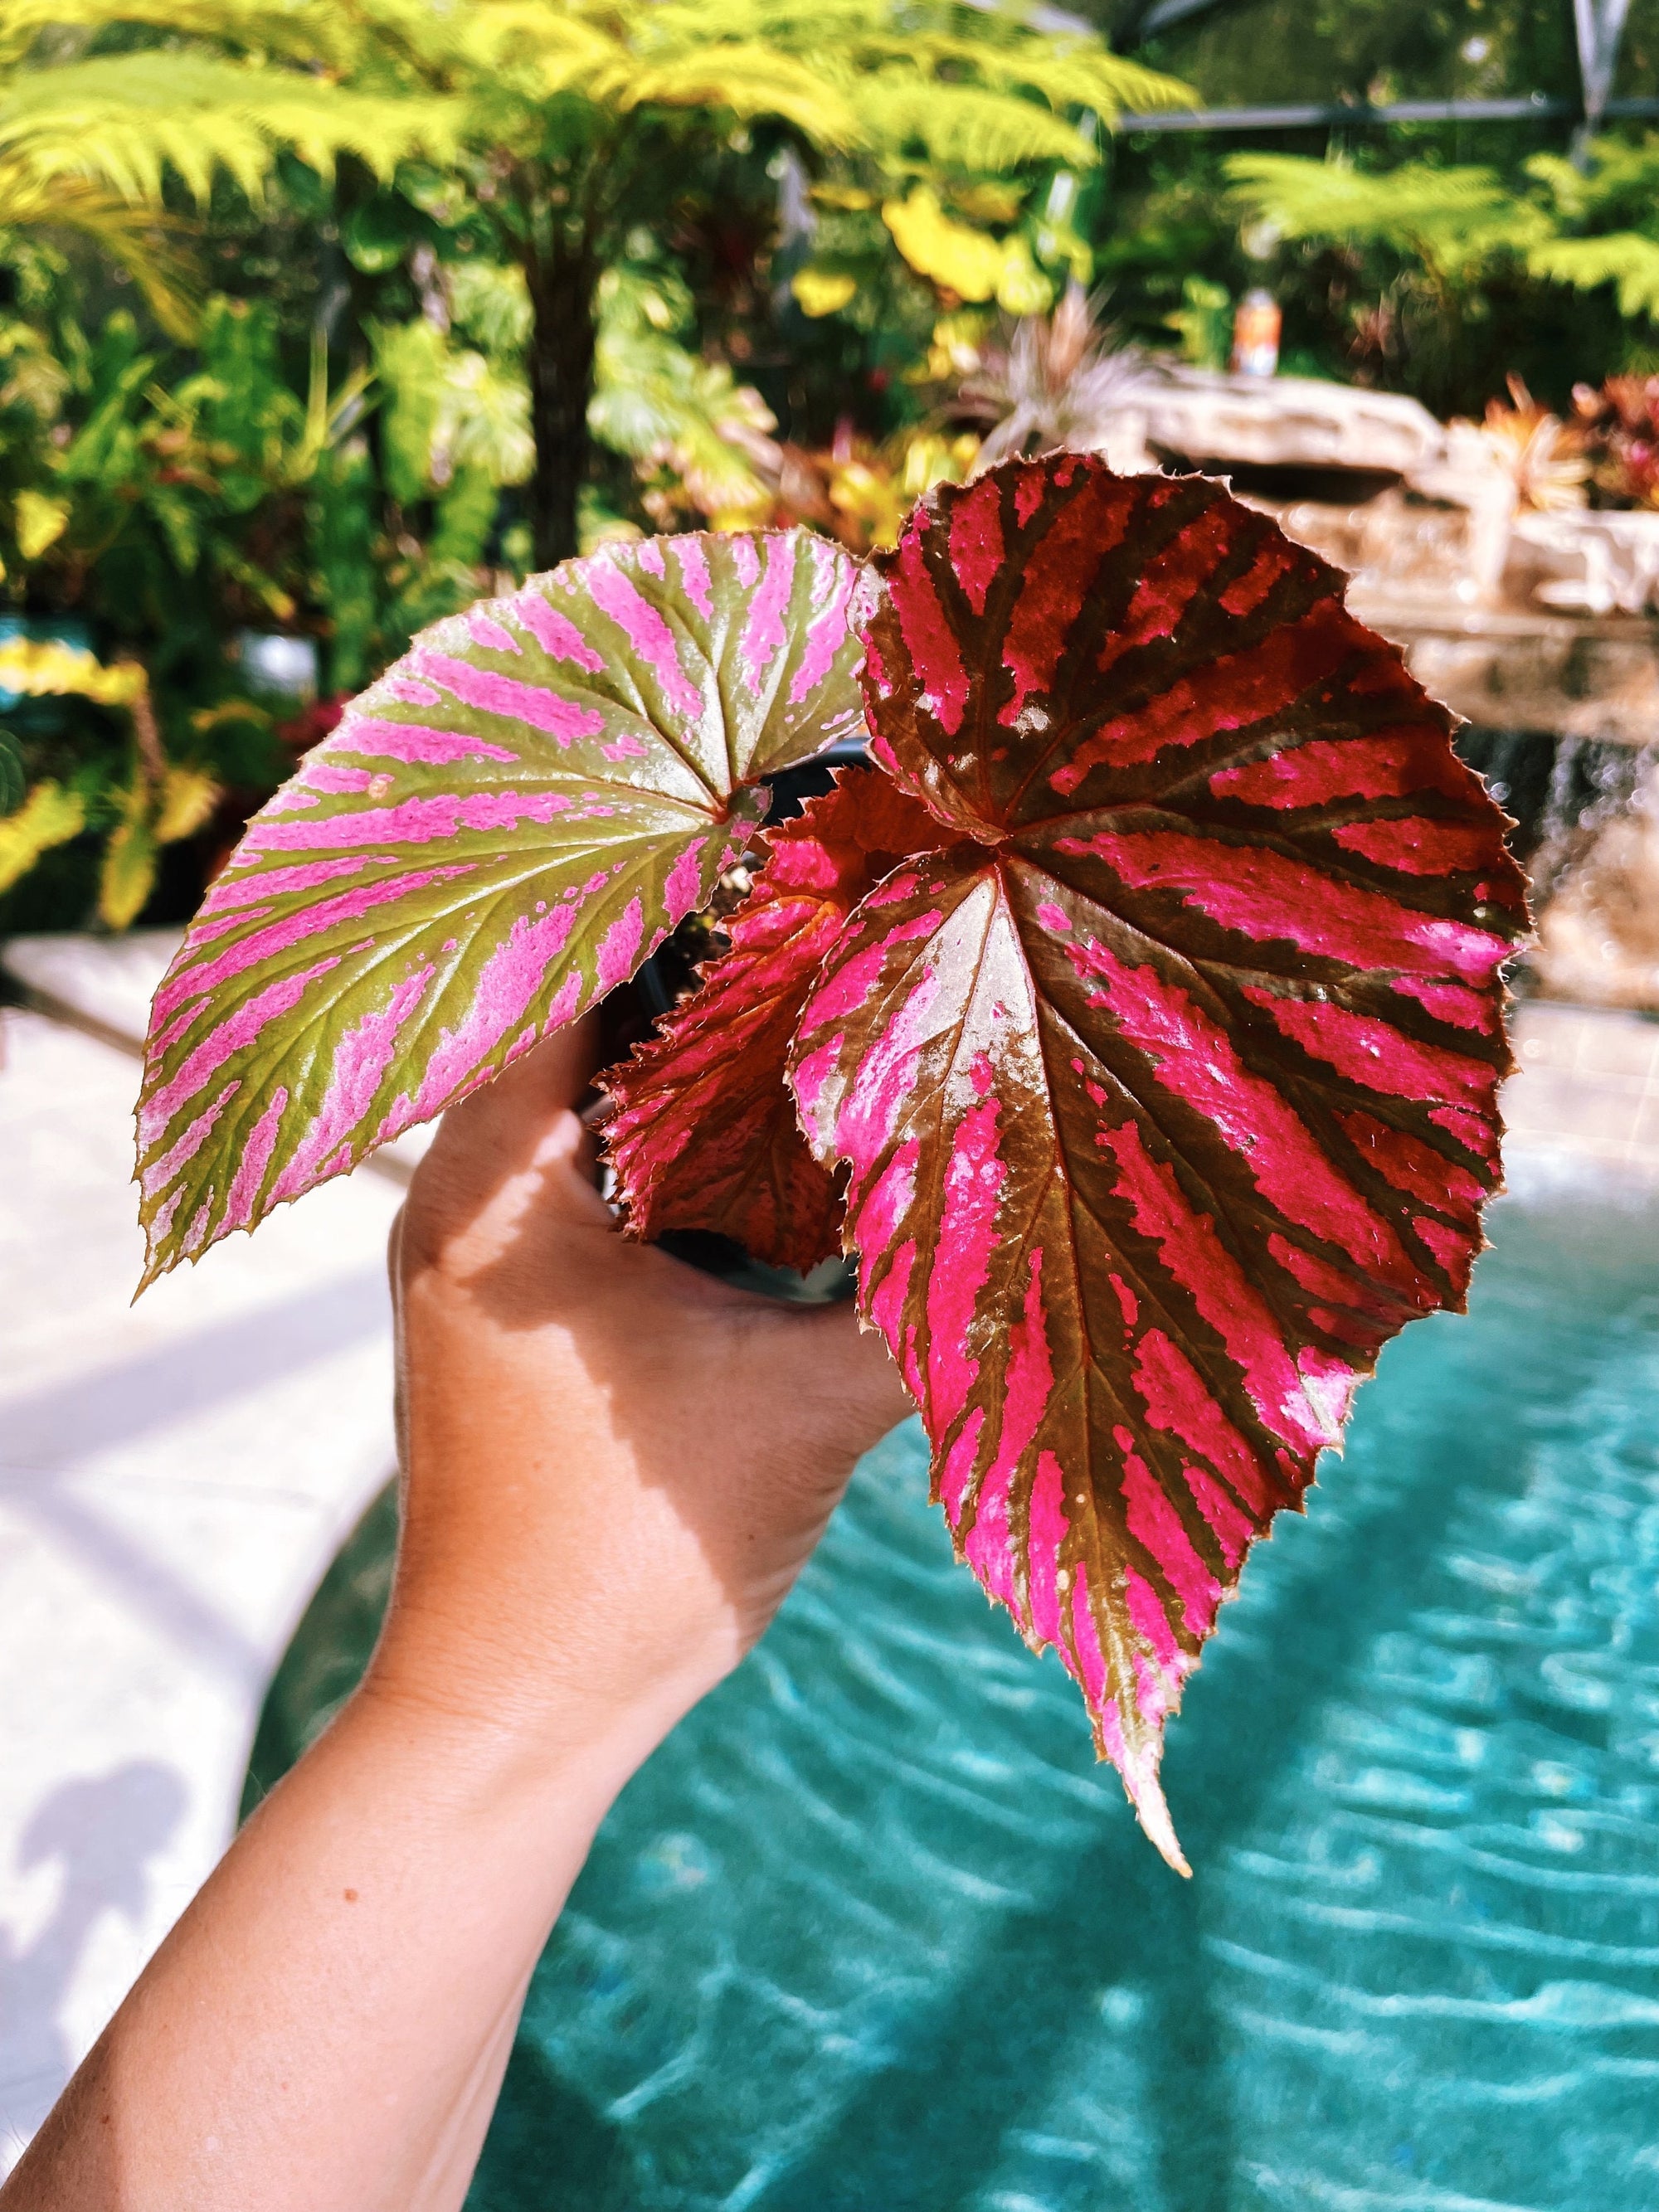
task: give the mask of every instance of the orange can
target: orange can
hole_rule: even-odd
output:
[[[1270,293],[1258,287],[1246,293],[1236,308],[1231,365],[1236,374],[1269,378],[1277,373],[1282,323],[1281,308]]]

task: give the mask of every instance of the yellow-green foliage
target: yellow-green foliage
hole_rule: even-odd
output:
[[[79,793],[54,780],[45,780],[36,784],[18,810],[0,820],[0,893],[7,890],[26,875],[44,853],[77,836],[87,823],[85,804]]]
[[[1609,283],[1616,286],[1620,313],[1627,319],[1659,320],[1659,241],[1636,232],[1625,231],[1598,238],[1561,239],[1545,241],[1533,250],[1528,259],[1533,274],[1579,290],[1591,290]]]
[[[1130,101],[1139,109],[1191,103],[1185,87],[1116,56],[1093,33],[1040,27],[1025,0],[988,9],[952,0],[9,0],[0,28],[0,226],[74,222],[140,280],[157,315],[176,332],[187,325],[192,286],[177,231],[158,214],[168,178],[204,206],[217,178],[229,179],[256,204],[284,151],[326,176],[348,151],[385,179],[411,155],[448,169],[531,283],[538,360],[558,356],[556,325],[571,325],[573,271],[591,321],[594,285],[634,224],[655,221],[679,187],[678,142],[724,147],[761,118],[783,125],[820,158],[863,163],[878,173],[896,237],[912,265],[945,287],[975,251],[990,275],[968,293],[1024,313],[1046,306],[1051,295],[1024,237],[997,237],[941,210],[932,185],[1060,163],[1079,170],[1097,161],[1096,126]],[[491,422],[489,469],[498,483],[520,472],[512,448],[526,435],[483,356],[465,366],[478,388],[456,403],[471,422]],[[591,345],[566,343],[560,375],[586,374]],[[811,285],[802,294],[823,312],[846,285]],[[118,53],[98,43],[118,32]]]
[[[117,818],[105,844],[99,872],[98,914],[106,927],[118,931],[129,927],[143,908],[155,882],[160,847],[190,836],[207,820],[221,793],[217,781],[199,769],[166,762],[160,751],[145,669],[137,660],[103,665],[90,652],[52,641],[20,637],[0,641],[0,688],[22,696],[77,696],[101,706],[125,708],[131,717],[136,741],[131,777],[117,804]],[[0,821],[0,893],[19,880],[45,852],[91,827],[85,792],[48,779],[38,784],[18,811]]]
[[[987,170],[1042,161],[1092,161],[1093,146],[1071,118],[1088,108],[1109,120],[1127,102],[1142,108],[1191,104],[1192,94],[1170,79],[1115,56],[1094,36],[1038,30],[1024,6],[990,10],[938,0],[473,0],[466,8],[437,9],[428,0],[359,0],[332,35],[357,40],[349,67],[364,84],[382,72],[425,88],[446,88],[467,111],[461,128],[514,150],[552,135],[616,142],[626,137],[628,120],[664,112],[716,111],[739,123],[771,116],[789,124],[812,144],[842,152],[863,149]]]
[[[1346,162],[1272,155],[1238,155],[1226,163],[1234,202],[1246,219],[1271,226],[1283,239],[1383,246],[1416,259],[1437,279],[1469,276],[1504,255],[1522,257],[1550,235],[1551,225],[1545,211],[1510,191],[1493,171],[1482,167],[1407,164],[1383,173],[1360,170]]]
[[[1409,164],[1385,172],[1361,171],[1345,162],[1271,155],[1237,155],[1227,164],[1233,200],[1247,220],[1267,223],[1286,240],[1386,246],[1416,264],[1436,285],[1471,284],[1504,262],[1537,279],[1585,291],[1615,285],[1620,314],[1659,321],[1659,138],[1651,133],[1638,142],[1598,139],[1583,169],[1558,155],[1538,155],[1526,164],[1526,185],[1514,190],[1490,168]]]
[[[31,696],[76,695],[103,705],[131,708],[148,692],[147,677],[140,663],[128,662],[106,666],[89,652],[52,641],[17,637],[0,640],[0,690]]]
[[[156,673],[155,703],[129,674],[88,663],[72,686],[88,704],[0,734],[0,805],[15,799],[25,757],[36,789],[0,822],[0,888],[66,838],[106,836],[98,908],[112,927],[142,911],[161,845],[198,824],[213,799],[217,732],[239,705],[236,672],[193,677],[238,628],[270,622],[318,635],[325,690],[360,684],[405,630],[475,594],[483,558],[557,558],[574,547],[576,500],[596,497],[583,426],[635,463],[646,509],[754,520],[770,512],[784,462],[764,401],[721,361],[705,358],[690,300],[675,308],[664,256],[686,204],[770,197],[752,139],[791,142],[811,193],[837,183],[858,196],[865,258],[856,270],[780,264],[803,302],[867,334],[896,297],[925,337],[939,310],[927,285],[1018,314],[1043,308],[1068,267],[1088,277],[1088,251],[1051,187],[1093,166],[1117,111],[1192,104],[1187,88],[1115,56],[1094,33],[1040,26],[1041,7],[949,0],[0,0],[0,261],[63,270],[49,246],[17,252],[26,234],[76,229],[134,277],[162,327],[194,341],[195,363],[176,373],[141,317],[100,313],[54,362],[44,332],[0,321],[0,408],[33,413],[0,460],[5,589],[142,649]],[[348,155],[385,189],[349,176],[336,203],[343,252],[356,259],[350,225],[395,206],[434,225],[437,260],[416,320],[368,320],[359,295],[332,357],[318,335],[308,394],[296,390],[281,301],[240,306],[212,295],[193,249],[212,206],[319,211],[328,194],[294,178],[296,160],[325,185]],[[829,503],[865,537],[891,535],[893,500],[963,456],[848,464]],[[496,537],[499,488],[524,482],[528,522]],[[45,648],[29,648],[0,690],[46,687]],[[191,651],[152,652],[198,618]]]
[[[166,328],[187,335],[195,284],[178,226],[160,210],[165,179],[174,175],[198,204],[205,204],[217,175],[228,175],[257,202],[280,153],[290,151],[325,175],[347,150],[383,176],[412,152],[442,159],[453,151],[448,106],[395,88],[381,95],[343,86],[325,64],[341,48],[325,8],[261,0],[9,0],[0,17],[0,232],[63,227],[81,231],[131,272]],[[100,32],[133,27],[153,33],[164,43],[115,54],[88,51]]]
[[[684,492],[697,520],[710,518],[720,527],[739,527],[765,521],[770,509],[777,453],[769,435],[776,422],[757,392],[738,383],[727,364],[702,359],[677,340],[691,321],[692,301],[683,288],[617,269],[601,279],[594,394],[587,411],[590,427],[605,445],[632,459],[647,483],[665,471]],[[672,497],[656,487],[647,495],[648,509],[676,522]]]

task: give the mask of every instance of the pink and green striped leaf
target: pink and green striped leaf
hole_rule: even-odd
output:
[[[759,1260],[805,1272],[839,1249],[842,1206],[835,1181],[807,1149],[785,1079],[789,1048],[806,994],[853,908],[907,854],[938,842],[937,817],[879,772],[856,770],[838,776],[835,790],[808,801],[800,817],[761,836],[767,864],[729,925],[731,949],[705,966],[700,985],[632,1057],[605,1079],[617,1109],[606,1138],[632,1233],[648,1239],[674,1230],[710,1231],[731,1237]]]
[[[141,1210],[150,1247],[146,1279],[361,1160],[372,1148],[434,1115],[627,978],[684,915],[701,905],[765,813],[763,775],[810,757],[862,725],[847,610],[854,571],[844,555],[804,532],[655,539],[576,562],[432,629],[368,692],[257,817],[191,926],[154,1005],[138,1118]]]
[[[1522,878],[1502,844],[1503,817],[1450,749],[1451,717],[1425,697],[1392,648],[1346,614],[1338,574],[1205,479],[1117,478],[1092,459],[1006,464],[972,485],[932,494],[860,591],[875,757],[940,817],[942,850],[905,864],[865,898],[813,986],[794,1042],[791,1079],[817,1158],[848,1167],[847,1245],[860,1254],[861,1310],[884,1333],[921,1410],[957,1547],[1033,1644],[1059,1649],[1154,1841],[1182,1864],[1158,1780],[1164,1728],[1253,1540],[1302,1495],[1383,1344],[1415,1315],[1462,1304],[1498,1167],[1498,1082],[1508,1068],[1499,966],[1526,921]]]

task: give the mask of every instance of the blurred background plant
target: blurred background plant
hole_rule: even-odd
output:
[[[974,331],[1046,307],[1089,252],[1069,213],[1117,106],[1177,104],[1191,95],[1089,33],[936,0],[480,0],[463,11],[402,0],[12,0],[0,38],[0,932],[186,912],[246,814],[420,626],[582,546],[655,528],[757,524],[798,511],[860,549],[889,540],[917,491],[971,463],[972,435],[931,422],[939,384],[975,362]]]
[[[0,931],[183,915],[248,811],[421,626],[573,550],[652,530],[804,520],[860,552],[892,541],[903,511],[931,483],[1059,442],[1112,448],[1129,384],[1163,358],[1224,368],[1237,301],[1265,285],[1284,308],[1283,368],[1401,391],[1480,423],[1528,506],[1653,506],[1659,481],[1659,136],[1632,122],[1574,142],[1569,117],[1375,125],[1370,109],[1391,99],[1517,95],[1566,82],[1576,65],[1566,0],[1449,0],[1432,11],[1352,0],[1074,0],[1082,13],[921,0],[9,0],[0,41],[0,643],[89,655],[105,686],[0,679]],[[1239,123],[1222,136],[1116,128],[1123,111],[1153,118],[1203,99],[1220,106],[1325,102],[1316,128]],[[1659,92],[1659,29],[1637,0],[1613,89]]]
[[[1113,428],[1146,362],[1138,349],[1122,344],[1115,330],[1100,324],[1081,284],[1073,277],[1051,315],[1028,313],[999,341],[986,343],[958,391],[958,407],[966,417],[986,426],[975,465],[981,470],[1016,454],[1036,454],[1060,447],[1107,450]]]

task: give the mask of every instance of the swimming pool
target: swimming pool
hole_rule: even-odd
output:
[[[1659,2204],[1659,1197],[1586,1168],[1517,1157],[1467,1317],[1437,1317],[1407,1332],[1361,1395],[1346,1460],[1327,1466],[1310,1511],[1258,1552],[1171,1734],[1164,1776],[1195,1880],[1182,1883],[1139,1836],[1115,1775],[1093,1765],[1081,1705],[1054,1657],[1034,1658],[951,1558],[914,1424],[867,1458],[821,1550],[762,1649],[660,1750],[615,1808],[539,1969],[470,2212],[1652,2212]],[[278,1681],[270,1727],[303,1728],[355,1669],[385,1575],[385,1510]]]

